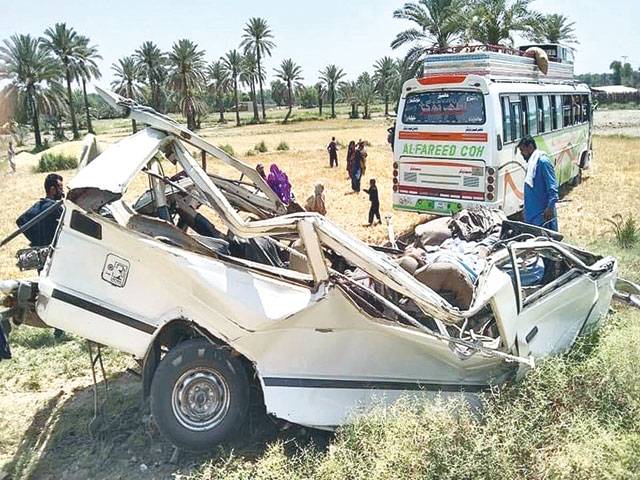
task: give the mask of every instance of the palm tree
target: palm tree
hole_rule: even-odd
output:
[[[433,47],[446,48],[461,37],[465,28],[465,16],[466,6],[464,0],[420,0],[415,3],[405,3],[404,6],[394,11],[394,18],[405,20],[412,22],[417,26],[400,32],[392,42],[391,47],[396,49],[407,44],[412,45],[405,56],[413,63],[419,62],[424,55],[426,50]]]
[[[371,117],[369,106],[374,102],[376,94],[376,86],[373,79],[368,72],[363,72],[358,78],[356,84],[356,97],[361,105],[363,105],[364,110],[363,115],[363,119],[370,119]]]
[[[216,106],[219,112],[219,120],[222,124],[225,122],[224,115],[224,96],[230,89],[229,75],[222,62],[223,61],[214,61],[207,69],[207,77],[209,81],[209,89],[215,98]]]
[[[140,83],[143,77],[137,60],[132,56],[120,58],[117,64],[112,64],[112,69],[116,78],[112,83],[112,86],[118,94],[134,100],[141,96],[141,92]],[[132,119],[132,129],[134,133],[137,131],[136,121]]]
[[[299,86],[300,82],[303,78],[301,75],[302,71],[301,67],[294,62],[290,58],[282,61],[280,69],[275,69],[276,76],[286,83],[288,95],[288,111],[282,123],[287,123],[292,112],[293,100],[294,99],[293,88]]]
[[[566,16],[559,14],[550,14],[548,15],[542,15],[534,25],[531,32],[528,37],[536,43],[552,43],[556,44],[560,43],[571,44],[579,43],[575,34],[575,22],[570,22]]]
[[[258,67],[256,58],[253,54],[249,53],[242,57],[242,64],[240,74],[240,81],[249,87],[250,97],[252,102],[254,122],[259,122],[259,116],[257,100],[256,81],[264,75],[260,75],[257,69]]]
[[[240,45],[244,50],[245,54],[251,53],[256,57],[257,69],[261,73],[263,69],[262,60],[266,56],[271,56],[271,50],[275,47],[275,43],[272,41],[273,35],[266,21],[262,18],[254,17],[249,20],[244,29],[243,39]],[[263,78],[258,77],[263,120],[266,119],[266,115],[263,88]]]
[[[397,111],[404,83],[409,79],[417,77],[422,68],[422,65],[411,60],[405,57],[395,61],[395,66],[396,74],[391,89],[391,93],[393,101],[395,104],[395,110]]]
[[[57,81],[61,74],[60,65],[46,50],[42,48],[40,40],[27,35],[12,35],[9,40],[4,40],[4,45],[0,47],[0,80],[9,82],[3,89],[1,95],[2,100],[18,105],[23,105],[32,122],[35,139],[36,149],[41,149],[43,145],[41,136],[39,116],[41,112],[61,110],[62,87]]]
[[[89,37],[79,36],[78,38],[80,46],[78,52],[77,57],[74,63],[74,76],[76,81],[82,84],[83,98],[87,123],[88,133],[95,133],[92,127],[88,98],[86,88],[86,83],[92,79],[97,79],[101,78],[101,74],[97,65],[96,60],[101,59],[96,46],[89,46]]]
[[[229,76],[233,83],[234,98],[236,115],[236,122],[237,126],[240,126],[239,106],[238,95],[238,79],[242,66],[242,56],[236,49],[227,52],[226,56],[221,59],[225,68],[227,71]]]
[[[386,56],[377,61],[374,66],[375,71],[373,77],[376,87],[377,92],[383,97],[385,110],[384,111],[385,117],[388,116],[388,108],[390,96],[392,92],[394,84],[398,75],[398,71],[396,61],[390,57]]]
[[[134,55],[139,65],[141,73],[149,88],[150,92],[151,106],[158,111],[162,111],[163,95],[162,86],[167,76],[167,69],[166,71],[167,61],[166,54],[162,52],[154,42],[150,41],[145,41],[140,48],[135,51]]]
[[[621,85],[622,83],[622,73],[623,67],[622,62],[616,60],[612,62],[611,63],[609,68],[612,70],[612,81],[613,85]]]
[[[326,86],[327,93],[329,94],[329,99],[331,103],[331,117],[336,118],[335,109],[336,90],[341,80],[345,75],[344,71],[340,68],[333,64],[327,66],[324,70],[320,71],[320,79]]]
[[[187,120],[187,127],[192,130],[196,129],[196,114],[203,110],[204,106],[199,98],[198,93],[205,83],[205,75],[206,63],[204,59],[205,54],[204,50],[198,50],[198,46],[189,39],[181,39],[173,45],[172,50],[168,55],[168,63],[170,67],[168,79],[168,84],[177,96],[181,111]]]
[[[325,85],[321,82],[317,82],[315,86],[317,98],[318,100],[319,116],[322,117],[323,103],[324,97],[326,92],[324,86]]]
[[[357,93],[358,91],[358,86],[356,82],[352,81],[348,81],[340,83],[340,93],[342,100],[351,105],[351,112],[349,118],[354,119],[359,118],[358,109],[358,103],[359,101]]]
[[[470,40],[490,45],[513,44],[513,33],[530,31],[533,26],[539,22],[540,15],[530,10],[529,5],[532,0],[476,0],[470,13],[471,19],[467,34]]]
[[[79,51],[81,47],[76,31],[72,28],[68,28],[65,23],[56,23],[54,27],[46,29],[42,40],[42,44],[47,50],[58,58],[62,64],[64,76],[66,81],[68,111],[70,116],[73,134],[73,139],[79,139],[79,133],[73,103],[71,84],[73,76],[73,64],[77,59]]]

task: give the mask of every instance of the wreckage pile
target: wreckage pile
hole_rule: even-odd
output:
[[[421,282],[445,298],[454,306],[462,310],[468,309],[473,299],[474,286],[479,275],[486,265],[486,258],[495,244],[499,240],[502,223],[506,218],[501,211],[479,207],[462,211],[451,217],[442,217],[416,227],[414,244],[406,248],[399,262],[401,267]]]

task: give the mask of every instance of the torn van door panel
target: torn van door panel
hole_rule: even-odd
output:
[[[349,421],[378,401],[390,402],[407,392],[417,395],[469,395],[505,381],[549,355],[570,350],[579,335],[598,326],[609,305],[617,273],[616,260],[584,252],[547,235],[543,229],[504,221],[478,241],[448,240],[432,248],[374,249],[318,213],[286,213],[287,208],[255,170],[167,117],[114,94],[99,91],[109,102],[148,128],[113,145],[80,170],[71,185],[57,236],[29,301],[42,322],[145,359],[145,380],[152,397],[152,412],[162,432],[185,449],[218,442],[236,428],[247,408],[246,398],[252,378],[261,389],[267,411],[291,422],[328,429]],[[205,152],[238,176],[205,171],[191,153],[193,147]],[[124,195],[138,173],[150,187],[130,204]],[[164,176],[162,165],[170,160],[180,171],[170,179]],[[453,290],[462,284],[468,300],[462,304]],[[424,275],[436,264],[443,274]]]

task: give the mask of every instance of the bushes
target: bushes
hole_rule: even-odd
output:
[[[35,171],[41,173],[52,172],[77,168],[78,162],[76,158],[72,156],[61,153],[44,153],[41,157]]]
[[[223,145],[219,145],[218,147],[222,150],[229,155],[234,156],[234,151],[233,147],[229,144],[225,144]]]
[[[604,219],[609,223],[613,225],[613,232],[618,246],[622,248],[630,248],[640,240],[640,228],[637,224],[634,218],[630,215],[625,219],[619,214],[615,214],[612,219]]]
[[[285,141],[282,141],[277,145],[276,150],[279,151],[287,151],[289,150],[289,146],[288,145]]]
[[[263,141],[262,141],[254,146],[254,150],[260,153],[265,153],[269,150],[268,149],[265,142]]]

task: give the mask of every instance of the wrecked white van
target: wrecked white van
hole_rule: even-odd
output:
[[[130,354],[142,361],[144,392],[151,397],[151,412],[161,431],[178,447],[202,450],[224,439],[244,421],[251,386],[259,388],[268,413],[293,423],[331,430],[380,402],[391,402],[408,391],[415,395],[469,395],[504,382],[533,367],[535,359],[569,350],[578,336],[598,326],[611,301],[617,274],[616,259],[590,254],[553,239],[543,230],[508,221],[480,242],[457,243],[455,249],[444,246],[411,255],[417,260],[410,269],[403,261],[408,253],[397,249],[369,247],[317,213],[291,213],[255,170],[166,117],[115,95],[101,92],[108,101],[147,128],[117,143],[85,165],[71,181],[58,231],[36,281],[4,283],[4,293],[13,298],[12,321],[55,327]],[[466,304],[450,295],[438,276],[435,287],[422,275],[443,252],[450,256],[471,288]],[[238,172],[235,178],[205,171],[188,149],[198,149]],[[149,190],[132,203],[123,197],[134,176],[148,175]],[[169,179],[162,171],[169,161],[182,172]]]

